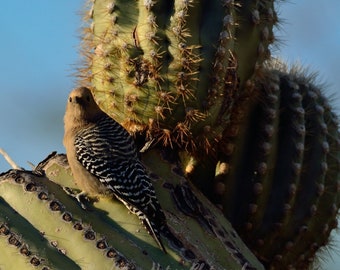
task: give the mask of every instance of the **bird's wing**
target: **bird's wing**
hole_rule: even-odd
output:
[[[75,141],[76,156],[78,161],[93,175],[97,178],[120,199],[134,206],[147,215],[152,214],[156,209],[150,209],[150,207],[160,208],[155,195],[154,189],[146,172],[144,167],[138,158],[131,137],[122,136],[122,139],[117,140],[117,136],[110,126],[106,126],[101,124],[84,130],[76,136]]]

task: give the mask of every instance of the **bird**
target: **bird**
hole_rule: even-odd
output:
[[[126,129],[103,111],[100,108],[95,101],[90,89],[86,87],[79,87],[72,90],[69,94],[64,117],[64,136],[63,141],[66,151],[66,155],[76,184],[82,192],[79,194],[86,194],[94,196],[101,194],[111,193],[127,207],[130,212],[137,215],[163,252],[167,252],[161,240],[160,233],[162,229],[167,227],[166,218],[161,206],[158,200],[153,186],[144,166],[141,161],[133,138]]]

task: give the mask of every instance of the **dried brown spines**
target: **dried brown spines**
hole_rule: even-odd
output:
[[[251,73],[242,76],[243,68],[239,69],[239,59],[236,52],[237,37],[235,33],[241,22],[249,20],[248,8],[264,10],[270,9],[272,1],[256,1],[255,5],[230,1],[198,1],[194,0],[184,1],[147,1],[141,0],[136,2],[124,1],[103,0],[94,2],[88,17],[90,26],[84,38],[86,52],[88,59],[81,77],[88,77],[97,101],[102,108],[131,132],[146,131],[149,136],[165,144],[172,145],[188,151],[197,156],[216,153],[216,146],[222,137],[222,133],[230,119],[230,111],[237,97],[240,78],[242,82],[251,77]],[[254,43],[261,43],[263,36],[267,37],[274,22],[267,20],[262,21],[253,25],[261,25],[255,34],[251,34],[249,38],[260,39]],[[254,54],[247,44],[243,48],[249,48],[248,54]],[[170,143],[168,143],[168,131],[170,131]],[[267,31],[263,30],[268,22]],[[260,35],[258,31],[266,33]],[[257,58],[257,51],[253,58]]]
[[[235,120],[233,131],[224,133],[224,139],[229,147],[224,147],[221,161],[226,170],[219,170],[216,177],[216,187],[223,187],[219,190],[220,202],[226,215],[258,257],[268,266],[280,269],[284,266],[296,267],[298,269],[307,267],[315,258],[317,250],[328,243],[329,233],[336,225],[336,214],[339,207],[338,185],[339,181],[339,135],[337,118],[312,77],[304,75],[301,70],[293,70],[289,72],[285,69],[274,65],[274,70],[268,70],[256,84],[254,92],[259,94],[258,99],[248,101],[248,111],[239,129]]]

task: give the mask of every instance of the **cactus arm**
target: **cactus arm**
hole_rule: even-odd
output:
[[[0,198],[0,232],[1,230],[0,236],[2,255],[0,258],[0,264],[2,269],[32,269],[39,266],[42,270],[44,266],[47,269],[80,269],[80,267],[70,260],[59,250],[53,246],[53,242],[49,242],[42,236],[43,232],[38,231],[34,226],[21,216],[2,198]],[[10,258],[15,258],[15,260],[11,260]]]
[[[229,264],[223,265],[227,269],[232,269],[247,265],[250,268],[262,269],[262,266],[256,263],[250,254],[248,254],[247,247],[242,245],[228,221],[222,216],[220,211],[207,200],[206,197],[193,186],[188,184],[187,180],[184,179],[181,172],[180,163],[176,162],[171,162],[164,154],[160,155],[157,151],[151,151],[143,156],[143,161],[146,166],[152,170],[152,172],[159,176],[168,175],[168,177],[162,177],[163,180],[171,178],[171,182],[168,180],[163,183],[162,186],[176,186],[172,192],[172,196],[168,195],[162,197],[169,208],[166,208],[168,212],[177,214],[176,220],[183,220],[184,223],[177,223],[177,227],[176,231],[182,231],[185,223],[186,230],[182,232],[183,237],[188,237],[187,243],[193,243],[193,239],[197,238],[206,252],[204,256],[211,256],[215,258],[217,262],[224,262]],[[197,227],[199,219],[207,225],[213,233],[212,235],[200,231]],[[188,205],[190,200],[194,200],[194,204],[198,209],[192,210],[188,210]],[[234,260],[238,261],[238,266],[233,262],[228,260],[227,254],[234,256]],[[185,215],[179,214],[178,210],[195,217],[193,221]],[[187,200],[184,204],[178,203],[182,199]],[[174,196],[177,201],[176,205],[172,203]],[[223,250],[223,252],[213,252],[214,249],[219,250]],[[214,238],[217,237],[218,241],[213,241],[210,237]],[[159,191],[159,186],[156,186],[156,190]],[[182,197],[178,194],[187,194]],[[158,160],[156,167],[155,160]]]
[[[68,211],[62,203],[50,193],[45,187],[40,185],[39,181],[34,180],[40,179],[29,173],[13,171],[4,179],[0,185],[0,189],[1,195],[6,202],[14,208],[16,212],[31,223],[37,230],[41,231],[49,242],[54,243],[56,247],[64,253],[72,260],[83,269],[90,269],[95,265],[104,269],[108,269],[115,264],[107,256],[105,259],[105,254],[101,249],[96,249],[94,241],[89,241],[95,233],[90,224],[83,223],[79,220],[73,219],[74,214]],[[20,183],[17,182],[20,178]]]
[[[90,269],[94,265],[103,269],[108,269],[112,267],[128,269],[150,269],[157,265],[164,267],[177,268],[181,261],[181,269],[189,269],[198,260],[218,269],[240,269],[245,265],[258,269],[262,267],[241,241],[220,212],[210,203],[194,188],[186,187],[183,177],[178,175],[178,169],[174,171],[174,164],[162,159],[158,151],[153,151],[144,155],[144,161],[156,176],[155,181],[156,192],[161,194],[161,203],[164,207],[170,228],[183,243],[186,249],[191,249],[190,254],[194,254],[195,260],[185,258],[189,254],[171,246],[167,245],[168,254],[166,255],[156,247],[152,237],[145,233],[138,221],[133,215],[129,215],[122,204],[102,196],[97,202],[89,205],[89,211],[85,211],[71,198],[66,194],[60,184],[72,185],[69,170],[63,156],[58,155],[50,158],[44,167],[47,176],[52,177],[55,183],[46,178],[29,172],[15,170],[1,175],[0,184],[0,193],[6,202],[11,207],[34,227],[36,231],[44,231],[43,235],[39,234],[39,238],[46,238],[47,243],[56,243],[51,249],[62,250],[66,259],[60,259],[60,264],[69,262],[75,266],[67,269]],[[45,253],[45,261],[49,264],[53,263],[50,253]],[[17,227],[18,234],[24,235],[22,227]],[[189,209],[190,216],[181,211],[182,208]],[[192,209],[188,201],[195,202],[196,208]],[[33,234],[32,242],[38,241]],[[171,183],[163,179],[172,179]],[[12,221],[15,226],[16,219]],[[206,225],[202,227],[201,221]],[[63,269],[61,266],[55,269]]]

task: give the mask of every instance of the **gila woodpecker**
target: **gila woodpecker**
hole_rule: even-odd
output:
[[[158,201],[153,187],[144,167],[139,159],[133,139],[125,129],[101,110],[95,102],[90,90],[85,87],[75,88],[70,94],[67,103],[64,119],[64,124],[65,132],[63,141],[65,146],[68,160],[75,181],[77,185],[82,191],[91,195],[97,195],[109,191],[113,193],[132,213],[136,214],[141,221],[163,251],[166,252],[160,238],[160,233],[164,227],[167,227],[165,216]]]

